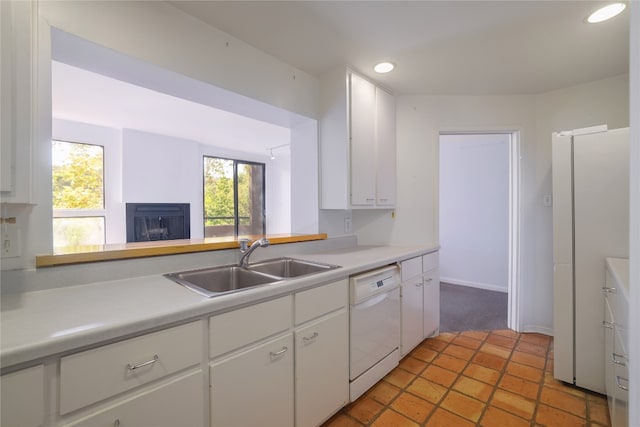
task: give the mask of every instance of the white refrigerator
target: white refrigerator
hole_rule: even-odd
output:
[[[604,331],[602,322],[604,310],[605,257],[628,258],[629,244],[629,128],[608,130],[604,126],[566,132],[554,133],[552,139],[554,302],[554,378],[600,393],[605,394],[604,375]]]

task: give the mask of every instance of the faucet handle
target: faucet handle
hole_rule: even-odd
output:
[[[262,238],[261,240],[260,238],[260,243],[259,243],[261,247],[265,247],[269,246],[270,243],[268,239],[266,238]]]
[[[237,239],[240,246],[240,250],[242,253],[247,252],[249,239],[245,238]]]

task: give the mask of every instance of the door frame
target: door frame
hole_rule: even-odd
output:
[[[438,160],[437,165],[438,169],[436,179],[438,184],[436,204],[439,208],[435,211],[437,236],[439,242],[440,202],[440,137],[444,135],[502,134],[509,135],[509,175],[508,216],[509,220],[508,229],[508,299],[507,322],[508,328],[518,332],[522,331],[520,311],[520,244],[521,223],[520,218],[521,167],[520,142],[521,131],[516,127],[493,127],[488,129],[451,129],[441,130],[438,135],[437,156]]]

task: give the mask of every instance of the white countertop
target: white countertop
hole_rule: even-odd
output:
[[[2,368],[23,364],[85,347],[226,310],[343,278],[353,274],[436,250],[438,246],[359,246],[351,248],[305,255],[290,254],[292,257],[337,265],[342,267],[310,276],[288,280],[218,297],[206,298],[160,275],[154,275],[32,292],[3,295],[0,322],[0,360]]]

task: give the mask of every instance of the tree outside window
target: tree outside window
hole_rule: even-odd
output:
[[[104,166],[104,147],[97,145],[53,140],[52,145],[53,242],[55,248],[75,246],[105,244]]]
[[[265,213],[264,202],[265,198],[264,173],[264,164],[204,156],[204,215],[205,237],[233,236],[246,235],[263,235],[265,231]]]

